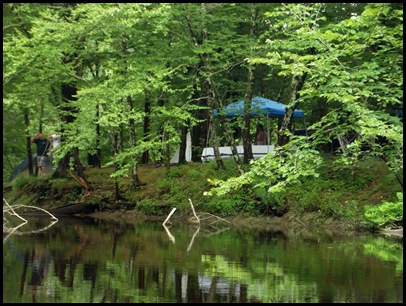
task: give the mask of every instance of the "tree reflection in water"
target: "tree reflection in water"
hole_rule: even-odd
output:
[[[102,222],[84,218],[63,218],[47,231],[28,236],[11,236],[3,245],[3,302],[121,302],[134,303],[145,302],[196,303],[297,302],[319,302],[323,301],[340,302],[398,302],[403,300],[403,262],[395,259],[403,257],[403,241],[394,241],[378,236],[351,236],[334,237],[320,232],[314,233],[304,231],[295,236],[277,231],[244,230],[232,228],[214,235],[202,229],[196,234],[196,226],[178,224],[170,228],[171,235],[176,238],[174,243],[160,223],[129,224]],[[386,257],[382,259],[383,249]]]

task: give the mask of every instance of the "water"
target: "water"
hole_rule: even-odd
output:
[[[76,218],[61,219],[46,230],[31,234],[21,234],[17,231],[8,237],[3,234],[3,302],[31,303],[36,302],[68,303],[73,302],[99,303],[104,302],[136,303],[141,302],[200,303],[291,302],[343,302],[352,303],[403,302],[403,239],[392,239],[375,235],[364,235],[336,236],[305,231],[295,234],[276,231],[266,231],[203,227],[185,224],[175,224],[166,229],[159,223],[120,224]],[[24,232],[37,230],[44,227],[49,220],[35,220],[18,229]]]

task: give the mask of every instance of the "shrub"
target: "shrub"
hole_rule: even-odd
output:
[[[170,168],[168,172],[166,172],[166,177],[170,179],[178,178],[184,175],[183,167],[181,166],[174,166]]]
[[[403,193],[398,191],[397,196],[397,201],[395,202],[384,201],[380,204],[376,206],[372,206],[366,205],[364,215],[366,219],[366,223],[368,223],[375,227],[395,226],[403,224]]]
[[[167,210],[168,206],[164,205],[157,204],[155,200],[148,199],[144,199],[140,201],[139,201],[136,206],[137,210],[144,213],[144,214],[149,215],[161,216],[166,214],[168,209]]]
[[[255,189],[254,193],[256,197],[256,201],[251,203],[252,211],[256,211],[262,213],[270,214],[270,213],[279,215],[278,211],[279,211],[281,207],[285,204],[285,192],[271,193],[264,189]]]
[[[205,209],[209,212],[214,214],[218,214],[222,216],[229,216],[234,215],[241,210],[244,205],[244,200],[237,194],[229,194],[231,195],[226,195],[219,197],[211,197],[207,198],[208,200],[205,205]]]

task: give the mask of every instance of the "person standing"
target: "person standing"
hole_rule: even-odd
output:
[[[49,140],[45,138],[44,137],[42,133],[37,133],[37,135],[33,137],[32,136],[31,142],[36,144],[37,148],[37,158],[38,176],[41,176],[46,174],[46,167],[48,160],[48,155],[51,148],[51,144]]]
[[[267,143],[267,135],[262,124],[258,124],[257,127],[256,132],[255,145],[266,145]]]

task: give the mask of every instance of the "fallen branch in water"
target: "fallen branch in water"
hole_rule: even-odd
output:
[[[200,229],[201,221],[206,221],[205,223],[218,230],[214,233],[211,233],[214,235],[229,229],[229,226],[225,229],[219,229],[214,225],[220,222],[224,222],[230,224],[232,223],[213,214],[207,213],[202,213],[200,214],[196,213],[192,200],[189,197],[189,202],[192,208],[193,216],[189,218],[189,223],[193,223],[198,225],[196,230],[193,235],[187,249],[188,253],[192,247],[195,238],[198,234]],[[165,220],[162,224],[170,240],[175,244],[175,238],[170,232],[166,225],[169,221],[170,217],[173,215],[177,208],[173,208]],[[210,222],[206,222],[208,220],[215,218]]]
[[[15,204],[14,209],[21,208],[31,208],[35,209],[40,210],[51,216],[51,219],[53,219],[57,221],[59,220],[52,214],[46,210],[35,206],[21,205],[16,205]],[[21,218],[19,215],[14,212],[17,216],[24,220],[26,219]]]
[[[228,230],[229,229],[231,228],[229,227],[225,227],[227,228],[219,229],[215,232],[213,232],[203,233],[203,236],[206,237],[207,237],[219,234],[220,233]]]
[[[41,232],[46,230],[55,224],[58,220],[54,215],[50,213],[46,210],[38,207],[25,205],[12,205],[14,206],[9,205],[7,201],[3,197],[3,233],[8,235],[3,239],[3,243],[13,234],[18,235],[31,234]],[[21,208],[31,208],[35,209],[40,210],[51,216],[52,222],[47,226],[38,230],[27,231],[19,232],[16,230],[29,222],[20,216],[15,210]],[[8,227],[7,224],[9,221],[5,216],[6,213],[10,216],[15,216],[24,222],[14,227]]]
[[[191,205],[194,216],[196,219],[198,224],[200,225],[200,220],[198,216],[196,214],[193,204],[191,199],[189,197],[189,201]],[[190,221],[192,220],[191,218]]]
[[[4,214],[4,213],[8,213],[8,214],[17,216],[19,218],[23,221],[28,222],[28,221],[17,214],[14,210],[3,197],[3,221],[6,221],[7,224],[9,222],[5,219]],[[4,207],[4,205],[5,203],[7,208],[5,211]],[[4,227],[4,222],[3,224],[3,229]]]
[[[189,252],[193,244],[195,238],[199,232],[200,228],[200,226],[198,226],[196,230],[191,239],[187,249],[187,252]]]
[[[165,225],[168,221],[169,219],[176,210],[176,208],[173,208],[171,212],[169,214],[165,220],[162,224],[165,226]]]
[[[299,219],[295,216],[291,216],[289,219],[289,221],[293,219],[293,218],[297,220],[299,222],[307,229],[308,227]]]
[[[232,223],[228,221],[215,215],[208,213],[201,213],[200,216],[200,221],[202,221],[212,219],[214,218],[215,220],[209,223],[210,226],[213,226],[215,223],[220,222],[225,222],[230,224]],[[206,216],[204,215],[208,215],[209,216],[202,219],[202,216]]]
[[[201,221],[205,221],[213,218],[216,219],[208,224],[212,226],[216,223],[220,222],[224,222],[230,224],[232,223],[222,218],[212,214],[208,213],[203,213],[197,214],[194,208],[194,206],[192,201],[189,197],[189,201],[192,209],[193,215],[193,216],[189,218],[189,222],[192,223],[196,223],[201,224]],[[176,210],[176,208],[173,208],[165,220],[162,224],[165,225],[169,220]]]
[[[173,243],[175,243],[175,238],[171,233],[169,229],[167,228],[165,224],[162,224],[169,238],[172,242]]]
[[[208,224],[211,226],[214,226],[212,225],[219,222],[223,222],[231,224],[232,223],[228,221],[215,215],[208,213],[202,213],[198,215],[196,213],[191,199],[189,199],[193,212],[194,216],[193,216],[188,220],[191,222],[195,222],[194,219],[195,218],[199,224],[203,221],[211,219],[216,219]],[[203,218],[202,218],[203,216],[207,216]]]

